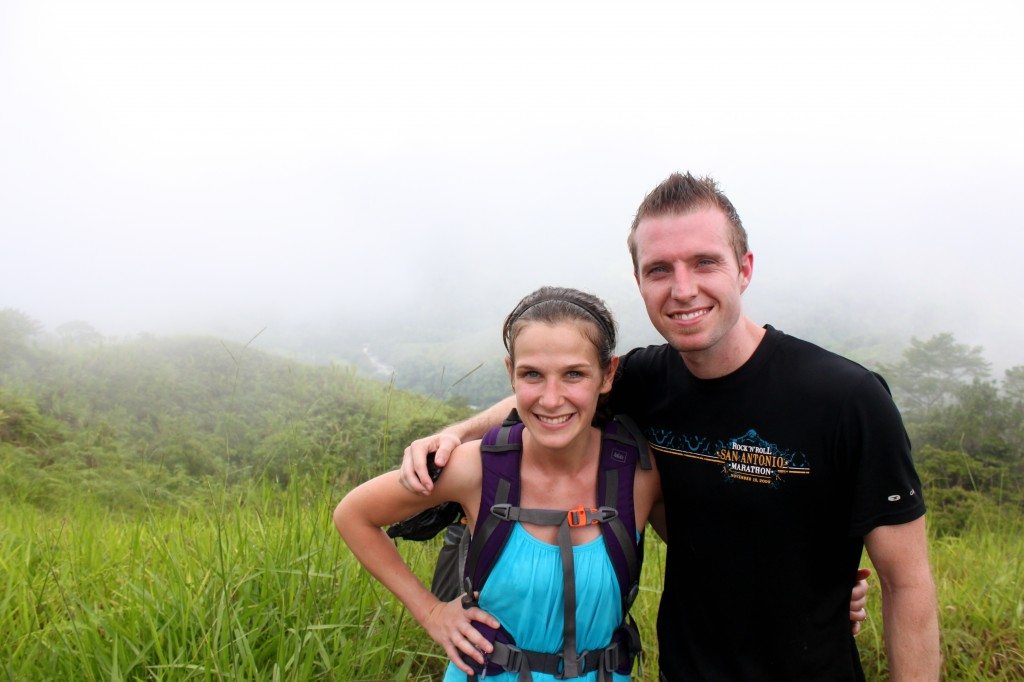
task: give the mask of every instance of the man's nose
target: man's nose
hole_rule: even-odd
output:
[[[674,273],[672,289],[672,298],[679,300],[685,300],[692,299],[697,293],[696,280],[691,272],[686,268],[677,268]]]

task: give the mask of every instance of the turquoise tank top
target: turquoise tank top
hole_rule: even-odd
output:
[[[535,651],[560,653],[562,645],[564,587],[559,547],[536,539],[517,522],[480,595],[480,608],[496,617],[512,635],[519,647]],[[580,652],[605,647],[622,619],[619,585],[601,535],[591,541],[573,548],[577,599],[576,603],[577,647]],[[444,682],[466,682],[467,675],[449,662]],[[505,673],[486,677],[497,682],[517,682],[518,674]],[[549,674],[532,672],[533,682],[556,682],[556,678]],[[584,682],[596,682],[598,672],[594,671],[574,680]],[[629,676],[614,673],[614,682],[628,682]]]

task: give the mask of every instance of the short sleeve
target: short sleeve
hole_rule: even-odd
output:
[[[842,411],[838,433],[837,450],[846,460],[853,483],[851,516],[849,530],[851,536],[864,536],[878,526],[904,524],[922,516],[925,510],[921,484],[911,458],[911,445],[900,415],[883,380],[873,373],[866,373],[847,398]]]
[[[630,413],[636,404],[636,392],[639,378],[638,365],[642,364],[639,359],[639,347],[634,349],[621,356],[608,401],[608,406],[612,414],[619,414]]]

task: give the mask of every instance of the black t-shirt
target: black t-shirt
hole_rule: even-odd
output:
[[[925,513],[919,482],[910,457],[910,443],[897,410],[882,379],[858,364],[766,326],[766,335],[753,355],[739,370],[718,379],[700,380],[688,372],[678,352],[666,345],[637,349],[623,357],[611,398],[611,410],[632,415],[649,438],[661,474],[669,536],[665,582],[658,618],[661,669],[668,680],[861,680],[863,675],[850,629],[848,603],[865,536],[875,526],[907,523]]]

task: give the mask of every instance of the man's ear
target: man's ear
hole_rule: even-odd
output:
[[[754,260],[754,256],[752,252],[748,251],[739,262],[739,272],[741,293],[744,292],[749,285],[752,277]]]

